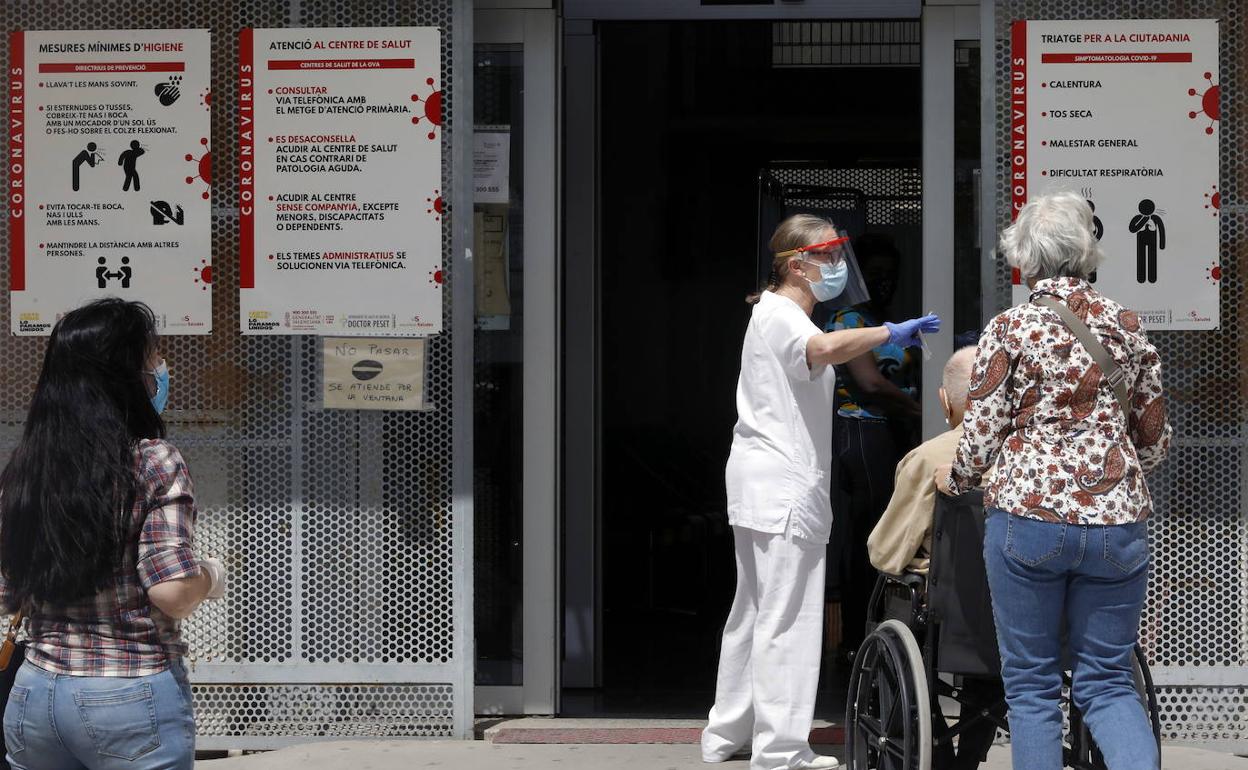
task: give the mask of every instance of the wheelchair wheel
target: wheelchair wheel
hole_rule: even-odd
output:
[[[846,751],[847,765],[851,770],[930,770],[932,742],[931,705],[924,662],[916,640],[908,627],[898,620],[887,620],[876,627],[863,643],[855,657],[849,684],[847,711]]]
[[[1066,764],[1076,770],[1104,770],[1107,766],[1079,709],[1074,705],[1073,694],[1069,706],[1070,720],[1069,739],[1068,744],[1064,749]],[[1155,688],[1142,648],[1136,645],[1134,649],[1133,672],[1138,696],[1142,706],[1148,715],[1155,741],[1160,753],[1160,739],[1161,729],[1159,712]]]

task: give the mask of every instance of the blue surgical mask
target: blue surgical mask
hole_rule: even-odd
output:
[[[811,264],[818,264],[820,271],[820,281],[810,281],[812,293],[818,302],[824,302],[832,299],[840,295],[846,286],[848,275],[848,265],[843,259],[834,264],[809,262]]]
[[[166,362],[162,360],[160,364],[153,370],[147,373],[152,375],[155,381],[156,391],[151,397],[152,404],[158,414],[163,413],[169,396],[169,371]]]

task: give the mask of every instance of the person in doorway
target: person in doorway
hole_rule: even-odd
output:
[[[161,416],[168,394],[168,370],[159,353],[154,315],[144,304],[105,298],[69,312],[53,328],[22,436],[0,478],[0,602],[7,612],[23,612],[31,641],[9,696],[3,721],[8,763],[17,770],[60,770],[67,768],[153,770],[192,770],[195,728],[179,623],[205,599],[222,597],[226,575],[220,561],[197,559],[191,549],[196,512],[190,475],[179,451],[167,441]]]
[[[910,452],[897,464],[894,482],[894,492],[885,510],[867,540],[870,561],[874,568],[886,574],[900,574],[904,572],[927,574],[932,545],[931,534],[936,488],[931,482],[935,469],[950,463],[963,432],[962,425],[975,347],[964,347],[954,353],[944,367],[939,397],[949,430],[925,442]]]
[[[866,542],[893,494],[893,481],[898,459],[917,442],[912,437],[921,415],[921,408],[913,396],[914,353],[906,347],[887,341],[837,367],[837,429],[834,436],[833,488],[845,507],[845,516],[836,523],[841,534],[834,541],[839,549],[839,580],[843,655],[847,657],[859,647],[864,638],[869,594],[856,588],[874,583],[875,571],[869,560]],[[835,312],[826,325],[829,331],[882,327],[897,286],[901,257],[892,240],[885,235],[867,234],[855,239],[854,246],[870,298],[867,302]]]
[[[975,351],[975,347],[963,347],[956,351],[944,367],[939,397],[949,430],[925,442],[906,455],[897,466],[893,496],[867,541],[871,562],[878,571],[890,574],[909,572],[927,575],[932,551],[932,530],[937,491],[932,479],[936,469],[950,463],[963,434],[962,425]],[[996,723],[986,719],[973,723],[958,737],[956,754],[952,745],[944,744],[933,749],[933,767],[939,770],[974,770],[979,767],[995,739]],[[967,703],[996,704],[1001,702],[1002,688],[1000,680],[965,677],[960,684]],[[934,712],[934,719],[943,720],[943,716]]]
[[[737,572],[736,593],[723,635],[714,708],[701,738],[703,761],[724,762],[751,743],[751,770],[837,767],[835,758],[815,755],[808,744],[820,667],[825,549],[832,523],[829,482],[835,379],[831,368],[888,341],[901,346],[918,345],[918,332],[937,332],[941,323],[935,315],[877,327],[822,333],[809,319],[816,303],[839,296],[849,275],[841,239],[830,220],[798,214],[780,223],[770,242],[774,262],[766,288],[749,299],[755,305],[744,337],[737,393],[738,419],[725,472],[729,520],[734,532]]]
[[[1024,206],[1002,237],[1001,247],[1010,265],[1018,269],[1032,290],[1032,301],[998,314],[985,331],[977,351],[963,433],[951,467],[936,470],[936,481],[945,493],[956,495],[976,487],[995,465],[985,491],[986,529],[984,552],[1001,657],[1015,770],[1058,770],[1063,766],[1061,694],[1064,634],[1073,664],[1072,694],[1110,770],[1157,770],[1159,759],[1150,720],[1139,699],[1133,675],[1133,652],[1147,588],[1149,561],[1146,521],[1153,507],[1145,475],[1165,458],[1170,440],[1159,357],[1135,313],[1099,293],[1085,280],[1101,259],[1086,201],[1072,192],[1037,197]],[[1037,299],[1048,297],[1071,312],[1073,321]],[[1121,387],[1102,373],[1111,367],[1123,376]],[[1086,327],[1091,349],[1078,339]],[[1106,369],[1096,362],[1104,348]]]

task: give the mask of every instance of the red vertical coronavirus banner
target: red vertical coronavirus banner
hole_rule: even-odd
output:
[[[10,265],[10,289],[14,291],[25,290],[25,186],[24,179],[26,163],[25,156],[25,119],[24,32],[17,31],[10,34],[9,130],[9,162],[8,175],[9,193],[8,198]]]
[[[1011,215],[1012,221],[1027,201],[1027,22],[1023,20],[1013,21],[1011,32],[1011,64],[1010,97],[1011,123],[1010,135],[1011,157],[1010,167]],[[1016,267],[1012,272],[1012,284],[1021,285],[1021,275]]]
[[[239,271],[240,289],[254,288],[254,132],[254,111],[253,107],[254,87],[252,29],[246,28],[240,31],[239,44],[239,89],[238,93],[239,135]]]

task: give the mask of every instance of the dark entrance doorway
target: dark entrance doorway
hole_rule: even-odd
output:
[[[813,46],[855,66],[795,66],[780,37],[795,31],[776,22],[617,22],[600,24],[601,392],[603,559],[603,691],[590,701],[565,697],[565,711],[703,717],[712,700],[720,634],[735,584],[731,534],[726,521],[723,473],[736,414],[734,398],[742,336],[750,311],[743,298],[754,288],[759,171],[773,161],[808,159],[842,169],[918,169],[921,142],[917,22],[824,23],[838,35]],[[907,25],[914,33],[914,60],[888,66],[868,65],[873,47],[848,36],[874,25]],[[845,701],[832,680],[821,701],[820,714],[839,714]],[[902,259],[918,276],[917,210],[914,242]]]

